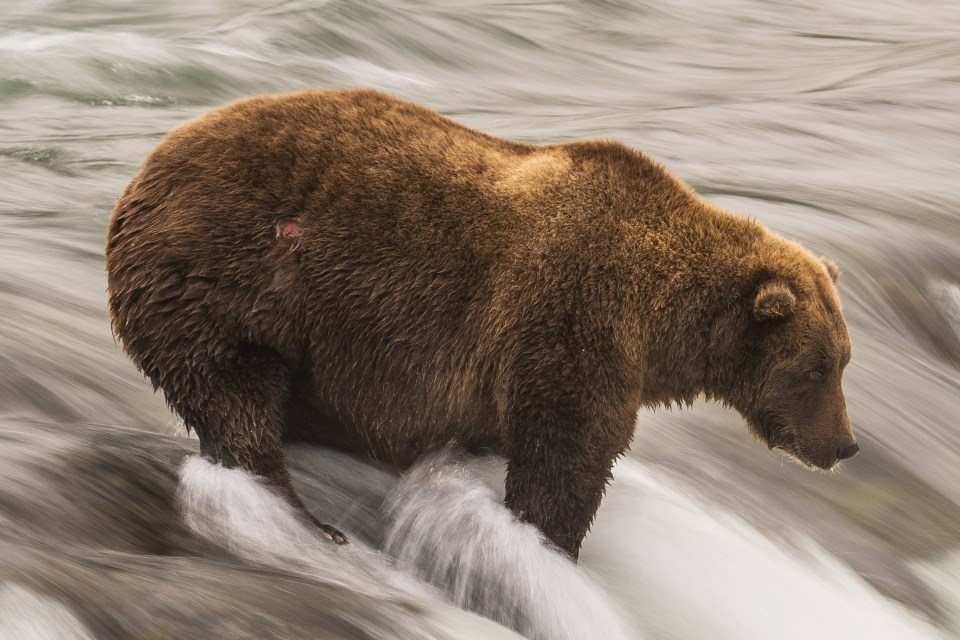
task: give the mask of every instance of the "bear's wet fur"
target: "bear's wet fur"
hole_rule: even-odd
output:
[[[423,107],[371,90],[314,91],[242,99],[177,128],[155,149],[117,203],[109,226],[106,258],[112,327],[129,355],[199,438],[203,455],[266,477],[299,509],[281,449],[284,441],[311,441],[347,449],[399,467],[452,440],[467,448],[493,447],[507,458],[506,503],[520,518],[537,526],[558,547],[575,557],[601,500],[613,461],[630,445],[638,408],[688,403],[702,395],[738,409],[756,436],[811,466],[827,469],[854,446],[839,380],[851,350],[834,282],[837,268],[748,219],[709,205],[657,163],[618,142],[590,141],[542,145],[522,144],[476,132]],[[330,537],[344,541],[334,528],[321,525]]]

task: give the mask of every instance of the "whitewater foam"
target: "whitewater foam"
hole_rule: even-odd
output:
[[[882,597],[847,566],[810,539],[793,536],[794,552],[782,547],[739,518],[676,488],[676,482],[658,475],[633,460],[625,459],[615,467],[614,480],[580,556],[582,563],[602,574],[611,596],[634,614],[634,622],[652,636],[679,640],[765,640],[869,638],[899,640],[941,637],[932,627],[894,603]]]
[[[400,591],[429,600],[437,600],[437,594],[427,587],[392,569],[388,560],[372,549],[356,541],[341,547],[330,543],[300,519],[289,505],[270,490],[255,476],[239,469],[228,469],[197,456],[189,456],[181,467],[178,496],[187,526],[201,537],[222,546],[252,562],[283,569],[380,597],[396,596]]]
[[[90,632],[65,605],[17,584],[9,583],[0,586],[0,640],[95,640]]]
[[[480,618],[445,607],[440,594],[427,585],[393,568],[389,559],[359,542],[340,547],[321,538],[315,530],[300,520],[289,505],[249,473],[212,464],[199,456],[189,456],[181,466],[178,496],[184,518],[190,529],[203,538],[223,547],[257,565],[266,566],[344,587],[358,593],[377,598],[380,606],[393,611],[397,637],[434,639],[451,638],[466,640],[496,639],[515,640],[517,636],[508,630]],[[384,637],[374,628],[369,628],[370,637]],[[415,609],[399,605],[416,603]]]
[[[182,465],[180,499],[186,521],[195,533],[255,563],[306,575],[382,598],[413,598],[440,606],[445,601],[505,625],[534,640],[651,638],[738,640],[865,637],[902,640],[941,638],[929,624],[877,593],[852,570],[810,539],[794,535],[788,550],[736,516],[676,486],[676,482],[628,458],[620,462],[593,531],[588,535],[578,567],[550,546],[535,528],[518,521],[502,502],[503,460],[466,458],[447,452],[425,459],[404,476],[386,498],[383,552],[356,540],[344,548],[332,545],[299,520],[291,508],[250,474],[213,465],[195,456]]]
[[[960,551],[953,551],[936,561],[919,561],[914,563],[914,569],[925,582],[940,598],[944,614],[944,626],[948,628],[955,637],[960,637]]]
[[[929,284],[934,297],[939,304],[943,312],[950,322],[959,339],[960,339],[960,284],[950,282],[942,280],[936,280]]]
[[[607,597],[588,574],[546,544],[540,533],[532,526],[518,521],[502,502],[502,497],[483,480],[491,464],[498,465],[499,461],[464,460],[447,453],[425,459],[410,472],[389,498],[388,505],[392,521],[385,538],[385,549],[413,573],[448,593],[456,605],[489,617],[533,639],[614,639],[638,637],[629,631]]]

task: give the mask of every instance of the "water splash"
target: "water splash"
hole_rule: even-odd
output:
[[[437,605],[447,599],[456,606],[492,619],[533,639],[646,637],[684,639],[848,638],[932,639],[941,637],[931,626],[878,594],[842,562],[805,537],[792,535],[787,549],[731,513],[707,505],[631,459],[621,461],[594,528],[585,543],[579,568],[550,547],[536,529],[515,519],[502,503],[503,460],[464,458],[445,451],[419,463],[386,495],[382,553],[358,540],[346,547],[331,546],[303,524],[286,504],[251,475],[191,457],[182,465],[180,499],[187,524],[199,535],[254,563],[316,578],[387,600],[414,598]],[[299,452],[305,458],[325,455],[321,450]]]
[[[419,577],[447,591],[455,604],[494,619],[534,639],[614,639],[638,637],[629,631],[607,597],[586,572],[549,547],[535,527],[519,522],[502,503],[502,497],[482,479],[496,461],[466,461],[446,453],[425,459],[409,473],[387,501],[393,519],[386,535],[385,549]]]
[[[323,539],[296,515],[290,506],[269,489],[257,477],[238,469],[228,469],[197,456],[189,456],[182,465],[178,497],[186,523],[199,536],[226,548],[252,562],[323,579],[328,582],[379,597],[395,597],[402,591],[436,602],[439,597],[426,586],[404,576],[389,566],[389,561],[374,550],[357,541],[341,548]]]
[[[299,519],[287,504],[249,473],[212,464],[200,457],[192,456],[186,459],[181,468],[178,496],[186,523],[199,536],[240,556],[250,563],[273,568],[343,587],[360,594],[377,598],[378,608],[394,617],[396,636],[416,638],[515,639],[516,635],[483,619],[453,611],[442,605],[440,596],[428,586],[394,569],[389,560],[357,541],[341,548],[326,541]],[[386,638],[379,627],[366,628],[369,637]],[[364,624],[364,620],[352,620],[354,624]]]

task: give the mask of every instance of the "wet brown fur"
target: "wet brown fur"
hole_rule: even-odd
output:
[[[830,266],[759,224],[711,206],[648,157],[617,142],[591,141],[539,146],[515,143],[471,130],[422,107],[370,90],[313,91],[240,100],[176,129],[155,149],[115,206],[108,233],[107,266],[113,327],[128,353],[200,439],[204,455],[267,477],[302,508],[290,485],[281,445],[288,440],[308,440],[352,450],[401,467],[446,442],[497,449],[508,459],[507,506],[574,557],[598,507],[613,462],[630,444],[638,407],[690,402],[702,394],[739,409],[757,436],[814,466],[830,467],[837,447],[852,442],[839,383],[850,346]]]

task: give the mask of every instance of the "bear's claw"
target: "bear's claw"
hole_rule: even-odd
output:
[[[336,528],[330,525],[325,524],[321,522],[302,505],[297,498],[298,504],[306,518],[310,522],[320,530],[324,538],[340,545],[348,544],[349,540],[345,535]]]
[[[334,527],[326,524],[318,523],[316,524],[322,532],[325,538],[334,542],[341,546],[349,543],[349,539],[344,534]]]

